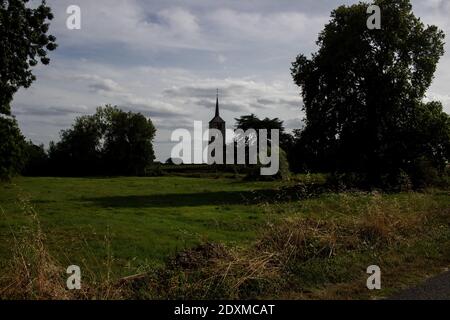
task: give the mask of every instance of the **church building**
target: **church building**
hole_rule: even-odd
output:
[[[219,112],[219,110],[218,89],[217,88],[216,99],[215,115],[210,122],[209,120],[209,129],[215,129],[219,130],[222,134],[223,144],[223,163],[225,163],[226,155],[225,157],[226,143],[226,124],[224,120],[220,117]],[[214,137],[210,137],[210,143],[214,142]]]

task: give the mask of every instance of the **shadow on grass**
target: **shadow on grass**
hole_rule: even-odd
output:
[[[131,208],[154,207],[170,207],[193,206],[222,205],[249,205],[261,203],[279,203],[299,200],[316,196],[326,191],[322,187],[318,186],[311,187],[306,189],[303,187],[294,186],[294,187],[275,189],[262,189],[251,191],[226,191],[212,192],[173,194],[130,195],[118,196],[110,196],[82,198],[82,200],[91,202],[95,205],[102,207],[118,207]]]
[[[91,202],[95,205],[103,207],[122,207],[131,208],[154,207],[170,207],[193,206],[221,205],[254,204],[271,201],[270,196],[276,191],[272,190],[260,190],[256,191],[232,191],[212,192],[173,194],[132,195],[125,196],[113,196],[95,197],[83,198],[82,200]]]

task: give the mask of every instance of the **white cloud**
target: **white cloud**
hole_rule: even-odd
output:
[[[137,0],[98,0],[94,1],[81,1],[79,5],[81,9],[81,30],[68,30],[65,26],[66,15],[56,15],[55,23],[58,27],[53,29],[61,43],[70,46],[83,46],[107,44],[111,44],[128,46],[130,51],[135,50],[157,50],[165,48],[193,48],[205,50],[212,50],[200,35],[201,30],[198,24],[198,18],[182,7],[171,7],[157,12],[147,11]],[[63,0],[57,2],[51,1],[55,12],[63,13],[70,1]]]
[[[82,74],[80,75],[76,75],[72,77],[75,80],[80,80],[87,83],[88,88],[97,93],[107,93],[111,92],[116,93],[121,93],[126,90],[120,86],[117,82],[111,79],[102,77],[97,75],[87,74]]]
[[[319,16],[298,12],[259,13],[238,12],[230,9],[219,9],[208,16],[209,20],[222,34],[232,38],[245,39],[252,44],[262,41],[264,42],[271,41],[272,45],[279,43],[290,43],[293,41],[304,39],[313,39],[318,35],[310,32],[313,29],[319,30],[327,21],[329,13],[325,13]]]

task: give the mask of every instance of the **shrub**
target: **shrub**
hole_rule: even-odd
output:
[[[261,175],[261,169],[262,165],[261,165],[258,160],[258,164],[254,165],[250,165],[248,168],[248,172],[245,179],[254,181],[259,180],[289,180],[291,176],[291,173],[289,169],[289,163],[285,151],[279,148],[279,168],[278,172],[274,175],[270,176],[265,175]]]
[[[160,164],[151,164],[153,165],[149,165],[145,170],[145,174],[144,175],[148,177],[162,176],[163,174],[163,172]]]
[[[429,187],[438,184],[440,180],[438,171],[434,165],[428,160],[424,158],[421,158],[414,162],[410,171],[411,180],[414,187],[419,188]]]
[[[385,190],[392,192],[406,192],[411,191],[414,187],[410,177],[406,171],[400,169],[395,172],[388,174],[382,176],[381,181],[381,187]]]
[[[35,145],[30,141],[25,143],[24,152],[24,165],[23,169],[21,173],[26,176],[42,176],[48,174],[49,160],[48,156],[44,149],[44,145]]]
[[[326,184],[332,189],[339,191],[344,191],[349,189],[360,188],[365,189],[367,185],[366,182],[366,174],[356,173],[351,172],[349,173],[342,173],[336,172],[327,176],[326,180]]]

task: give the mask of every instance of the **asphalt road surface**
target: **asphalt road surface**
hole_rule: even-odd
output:
[[[422,284],[412,288],[407,289],[389,298],[389,300],[450,300],[450,271],[444,273],[434,277],[429,278]]]

